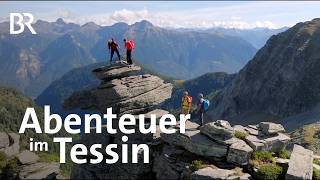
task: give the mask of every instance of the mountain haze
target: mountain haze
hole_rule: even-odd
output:
[[[203,32],[220,35],[224,35],[237,37],[247,41],[248,42],[253,46],[258,49],[259,49],[264,46],[267,40],[273,35],[275,35],[288,29],[288,27],[284,27],[276,29],[265,28],[261,28],[243,29],[231,28],[216,27],[212,28],[206,29],[201,29],[193,28],[195,29],[181,28],[177,29],[178,31],[183,32]]]

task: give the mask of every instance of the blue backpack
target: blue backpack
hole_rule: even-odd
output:
[[[203,105],[203,109],[205,110],[209,110],[208,109],[210,105],[210,101],[207,99],[203,99],[203,103],[202,101]]]

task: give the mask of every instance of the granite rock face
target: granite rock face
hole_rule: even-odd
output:
[[[311,21],[297,24],[286,31],[273,36],[266,43],[237,75],[229,85],[219,95],[209,109],[209,113],[213,118],[218,119],[222,118],[227,119],[233,123],[243,124],[252,123],[257,123],[270,118],[277,119],[305,112],[317,107],[320,96],[318,83],[320,79],[319,72],[320,65],[319,60],[319,52],[320,46],[319,41],[320,35],[319,31],[320,27],[320,18],[316,18]],[[256,116],[263,114],[263,116]]]

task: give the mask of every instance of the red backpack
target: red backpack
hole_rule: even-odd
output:
[[[135,47],[134,42],[133,40],[129,40],[129,43],[131,47],[131,49],[134,49],[134,45]]]

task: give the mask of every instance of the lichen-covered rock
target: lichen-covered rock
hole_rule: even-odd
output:
[[[294,147],[290,157],[289,165],[286,176],[286,179],[290,180],[291,179],[303,179],[307,180],[312,179],[313,169],[313,152],[298,145],[294,145]]]
[[[169,143],[169,144],[182,147],[191,152],[195,154],[203,156],[216,157],[222,157],[226,156],[227,152],[227,145],[220,144],[213,141],[205,135],[201,134],[197,124],[189,121],[187,121],[186,124],[186,129],[185,133],[181,133],[177,132],[172,134],[161,133],[161,139],[165,142]]]
[[[261,130],[264,134],[269,135],[273,135],[278,133],[285,132],[285,131],[284,127],[280,124],[278,124],[270,122],[260,122],[259,125],[259,130]]]
[[[247,165],[252,152],[253,152],[253,149],[242,140],[239,139],[238,141],[232,144],[229,148],[227,159],[227,162],[239,164],[237,165]]]

